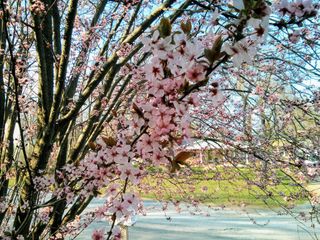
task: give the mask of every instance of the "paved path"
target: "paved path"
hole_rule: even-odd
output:
[[[298,222],[288,215],[280,215],[272,211],[266,210],[250,210],[250,214],[240,210],[222,209],[210,209],[210,216],[198,215],[192,216],[185,211],[178,215],[172,207],[167,212],[167,216],[160,210],[160,206],[156,203],[151,201],[146,201],[145,205],[150,208],[150,213],[146,216],[138,216],[138,220],[135,226],[129,228],[129,240],[208,240],[212,239],[221,240],[301,240],[318,239],[314,237],[315,232],[320,240],[320,225],[317,230],[310,228],[310,222],[302,224]],[[91,233],[94,228],[102,228],[106,227],[106,222],[100,221],[96,222],[83,232],[79,239],[91,239]],[[97,200],[90,205],[91,208],[95,208],[99,202]]]

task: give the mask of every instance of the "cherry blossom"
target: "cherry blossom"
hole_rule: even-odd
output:
[[[103,240],[105,239],[104,234],[104,230],[102,229],[100,230],[94,230],[94,232],[92,234],[92,240]]]
[[[232,45],[228,44],[228,43],[224,45],[224,49],[228,55],[232,56],[232,61],[234,65],[238,67],[243,63],[252,63],[253,59],[253,55],[254,57],[256,53],[256,44],[250,40],[248,39],[243,39]]]

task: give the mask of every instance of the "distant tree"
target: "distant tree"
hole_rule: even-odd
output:
[[[293,15],[289,9],[295,3],[282,2],[277,5],[283,15],[270,17],[269,26],[269,44],[263,45],[257,53],[255,62],[240,69],[234,69],[233,65],[226,64],[215,77],[215,82],[222,96],[219,104],[204,97],[199,105],[208,107],[195,110],[195,115],[199,137],[206,136],[208,141],[227,145],[241,152],[229,151],[229,154],[225,154],[225,161],[228,166],[227,171],[231,172],[229,165],[234,165],[236,174],[244,174],[235,167],[240,163],[245,163],[244,158],[250,159],[247,166],[257,174],[253,177],[249,174],[243,177],[247,178],[248,188],[252,185],[261,189],[266,194],[261,196],[261,199],[268,202],[274,200],[276,196],[282,195],[285,200],[285,204],[280,204],[288,211],[293,206],[294,200],[299,199],[305,194],[311,201],[311,206],[315,211],[314,216],[317,220],[319,198],[313,193],[308,192],[304,187],[306,182],[315,180],[319,175],[319,167],[310,167],[308,161],[318,164],[319,126],[319,70],[316,66],[319,62],[319,49],[316,42],[319,36],[312,30],[319,29],[318,16],[301,23],[298,14]],[[289,178],[293,180],[295,185],[299,186],[301,191],[284,193],[274,186],[281,185],[286,185]],[[220,177],[218,173],[215,179],[219,181]],[[215,170],[219,171],[220,165]],[[229,179],[234,182],[234,177]]]

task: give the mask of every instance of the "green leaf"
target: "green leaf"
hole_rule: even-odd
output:
[[[214,53],[212,49],[205,49],[204,52],[204,56],[208,59],[210,63],[213,63],[215,60]]]
[[[208,59],[210,63],[212,63],[220,58],[221,54],[220,55],[222,45],[223,43],[222,39],[220,35],[216,36],[215,38],[211,49],[205,49],[204,52],[204,56]]]
[[[171,35],[172,28],[171,24],[170,19],[166,18],[162,18],[159,25],[158,29],[161,37],[163,38],[167,37]]]
[[[180,23],[182,31],[186,34],[190,34],[192,28],[192,24],[190,20],[189,19],[186,23],[182,22],[181,21],[181,25]]]

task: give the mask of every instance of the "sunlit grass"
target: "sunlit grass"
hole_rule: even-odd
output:
[[[282,181],[277,184],[266,182],[264,187],[259,185],[258,176],[250,169],[245,168],[240,170],[241,174],[236,174],[234,170],[227,171],[220,168],[219,175],[221,179],[217,179],[214,171],[203,173],[200,169],[196,169],[190,177],[190,181],[185,181],[175,175],[158,182],[152,175],[145,178],[144,183],[150,187],[150,190],[141,192],[142,197],[150,199],[162,199],[176,201],[191,201],[214,205],[226,206],[276,207],[281,205],[288,206],[295,204],[302,204],[307,200],[304,189],[294,183],[291,179],[281,176]]]
[[[239,206],[264,207],[277,207],[281,205],[288,206],[295,204],[301,204],[307,201],[304,189],[294,183],[291,179],[286,177],[279,170],[278,177],[283,179],[277,184],[266,182],[265,187],[258,186],[258,176],[259,174],[248,168],[237,169],[217,167],[215,170],[205,171],[201,168],[193,168],[192,174],[187,177],[182,177],[177,174],[169,174],[167,169],[149,169],[151,174],[144,178],[143,183],[143,187],[133,187],[135,192],[140,192],[141,197],[145,199],[162,200],[202,203],[218,206],[231,206],[235,207]],[[15,178],[9,180],[9,188],[15,186]],[[98,190],[103,196],[105,189]]]

